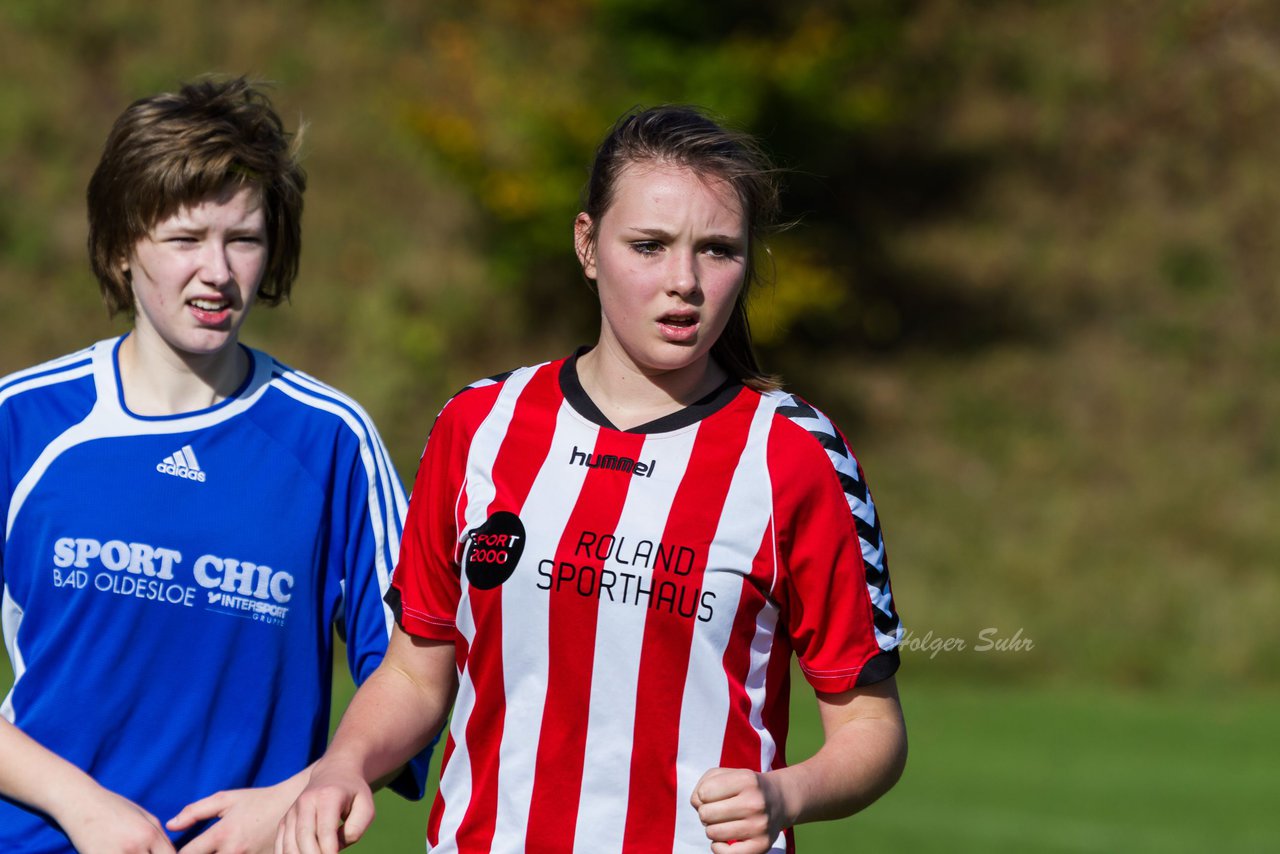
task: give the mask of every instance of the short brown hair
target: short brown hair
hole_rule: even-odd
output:
[[[630,164],[651,162],[668,163],[689,169],[699,176],[723,180],[731,186],[740,200],[747,226],[748,248],[743,284],[726,327],[711,349],[711,354],[730,375],[760,392],[779,388],[779,380],[761,370],[753,350],[746,306],[753,286],[758,279],[762,237],[775,227],[780,208],[777,169],[752,136],[728,129],[697,106],[667,105],[630,111],[617,121],[597,150],[581,207],[590,219],[588,243],[595,246],[598,224],[613,202],[618,177]]]
[[[289,134],[265,93],[242,77],[223,81],[205,79],[183,85],[177,93],[162,93],[133,102],[115,121],[87,189],[90,261],[110,314],[134,311],[133,292],[122,264],[136,245],[160,220],[227,187],[256,186],[261,190],[267,230],[268,262],[256,296],[270,306],[287,298],[298,271],[301,248],[301,219],[306,176],[298,160],[300,134]]]

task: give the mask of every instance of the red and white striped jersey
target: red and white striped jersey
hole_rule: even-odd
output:
[[[447,403],[431,432],[413,491],[401,554],[389,601],[407,633],[457,643],[459,688],[427,839],[433,852],[544,851],[707,851],[709,844],[689,797],[704,771],[717,766],[767,770],[784,766],[791,653],[815,689],[834,693],[885,679],[896,671],[901,628],[890,593],[885,554],[875,510],[858,464],[832,422],[799,398],[782,392],[760,394],[733,382],[681,412],[629,431],[614,430],[582,390],[573,358],[524,369],[470,386]],[[789,832],[774,842],[776,852],[794,848]]]

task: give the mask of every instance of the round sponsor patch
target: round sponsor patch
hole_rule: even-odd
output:
[[[471,586],[484,590],[495,588],[511,577],[523,551],[525,543],[525,530],[518,516],[508,511],[499,511],[490,516],[484,523],[470,533],[462,558],[462,567]]]

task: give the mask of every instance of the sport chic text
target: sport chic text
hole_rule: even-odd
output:
[[[283,626],[295,579],[290,573],[250,561],[207,554],[201,555],[191,564],[190,577],[196,586],[183,583],[178,571],[183,569],[184,557],[179,550],[145,543],[78,537],[60,537],[53,544],[53,582],[56,587],[78,590],[92,589],[102,592],[194,608],[200,591],[207,591],[206,609],[231,613],[247,611],[252,619]]]

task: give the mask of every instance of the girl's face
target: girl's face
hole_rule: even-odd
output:
[[[626,165],[616,180],[613,202],[596,224],[595,242],[589,241],[590,217],[580,213],[575,224],[575,245],[586,276],[597,283],[602,315],[600,347],[637,372],[652,379],[674,371],[700,375],[708,370],[709,352],[728,321],[744,280],[748,236],[741,203],[731,185],[676,165],[644,162]]]
[[[217,358],[234,354],[238,333],[256,294],[266,268],[268,252],[265,218],[259,189],[251,186],[225,191],[183,208],[155,224],[149,233],[137,242],[124,266],[130,275],[136,308],[135,333],[141,346],[165,348],[182,358]]]

